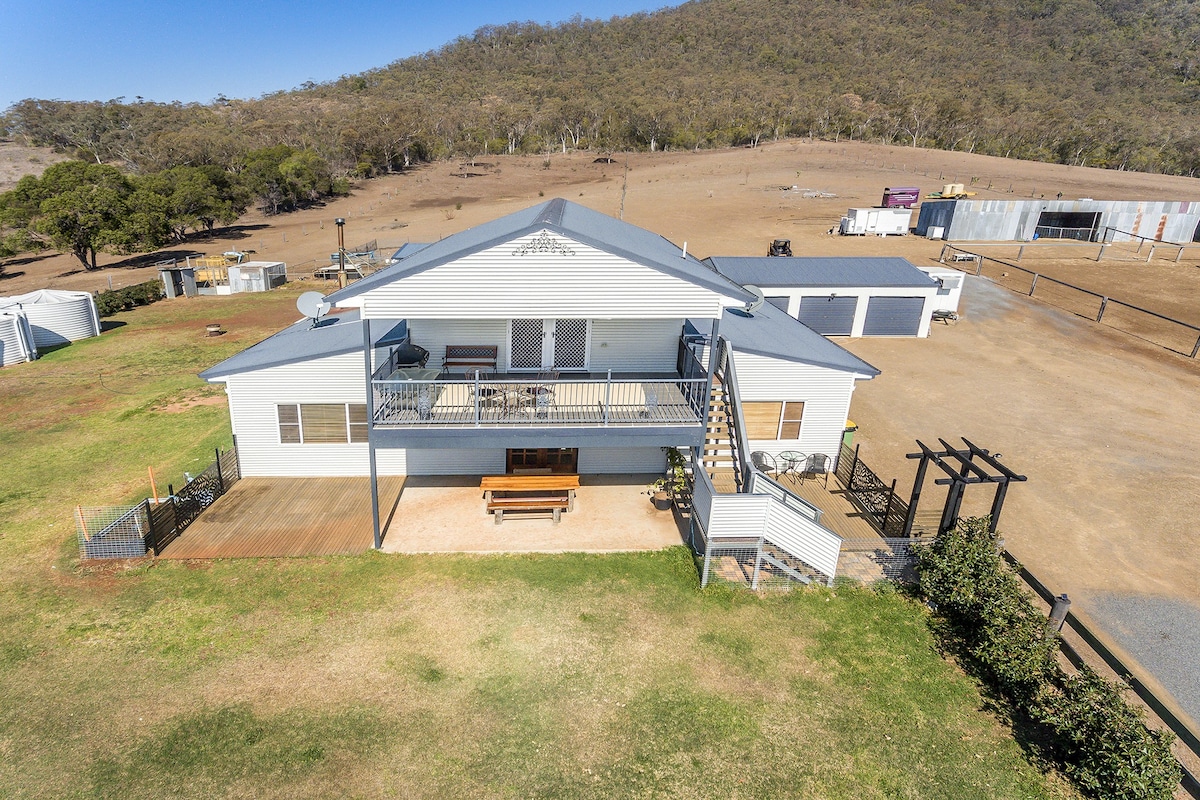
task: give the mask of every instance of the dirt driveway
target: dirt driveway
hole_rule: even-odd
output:
[[[851,415],[859,427],[862,458],[885,478],[899,477],[898,490],[908,496],[917,463],[904,458],[919,439],[936,448],[938,436],[956,444],[962,436],[1001,454],[1009,467],[1028,476],[1028,482],[1011,486],[1000,524],[1008,548],[1055,592],[1065,592],[1168,687],[1192,717],[1200,717],[1200,696],[1194,674],[1200,647],[1185,646],[1169,632],[1181,626],[1200,631],[1200,418],[1195,405],[1200,392],[1200,364],[972,277],[964,289],[963,319],[950,326],[936,325],[928,340],[882,339],[838,340],[884,373],[856,390]],[[981,485],[968,490],[968,512],[987,513],[993,492]],[[924,493],[920,509],[939,510],[944,494]]]

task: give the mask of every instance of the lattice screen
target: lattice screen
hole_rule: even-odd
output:
[[[543,322],[539,319],[513,319],[512,324],[512,343],[511,366],[515,369],[539,369],[542,365]]]
[[[554,367],[560,369],[584,369],[587,365],[587,319],[560,319],[556,321],[555,346],[555,358]]]

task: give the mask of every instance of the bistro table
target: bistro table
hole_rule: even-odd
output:
[[[799,474],[798,468],[802,470],[807,461],[807,455],[800,451],[786,450],[780,452],[778,456],[781,462],[781,473],[795,476]]]

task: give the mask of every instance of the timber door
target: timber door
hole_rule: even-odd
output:
[[[577,472],[578,448],[514,448],[506,450],[506,473],[513,474],[562,473],[572,474]]]
[[[513,371],[533,371],[551,368],[566,371],[586,371],[589,361],[589,337],[590,325],[588,319],[513,319],[511,323],[509,369]]]

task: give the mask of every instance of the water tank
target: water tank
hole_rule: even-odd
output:
[[[34,345],[40,349],[58,346],[74,341],[99,335],[100,327],[97,310],[92,296],[88,292],[42,289],[22,295],[0,298],[0,311],[20,314],[26,318],[32,331]]]
[[[33,344],[32,333],[24,316],[20,314],[0,312],[0,367],[33,360],[37,357],[37,351]]]

